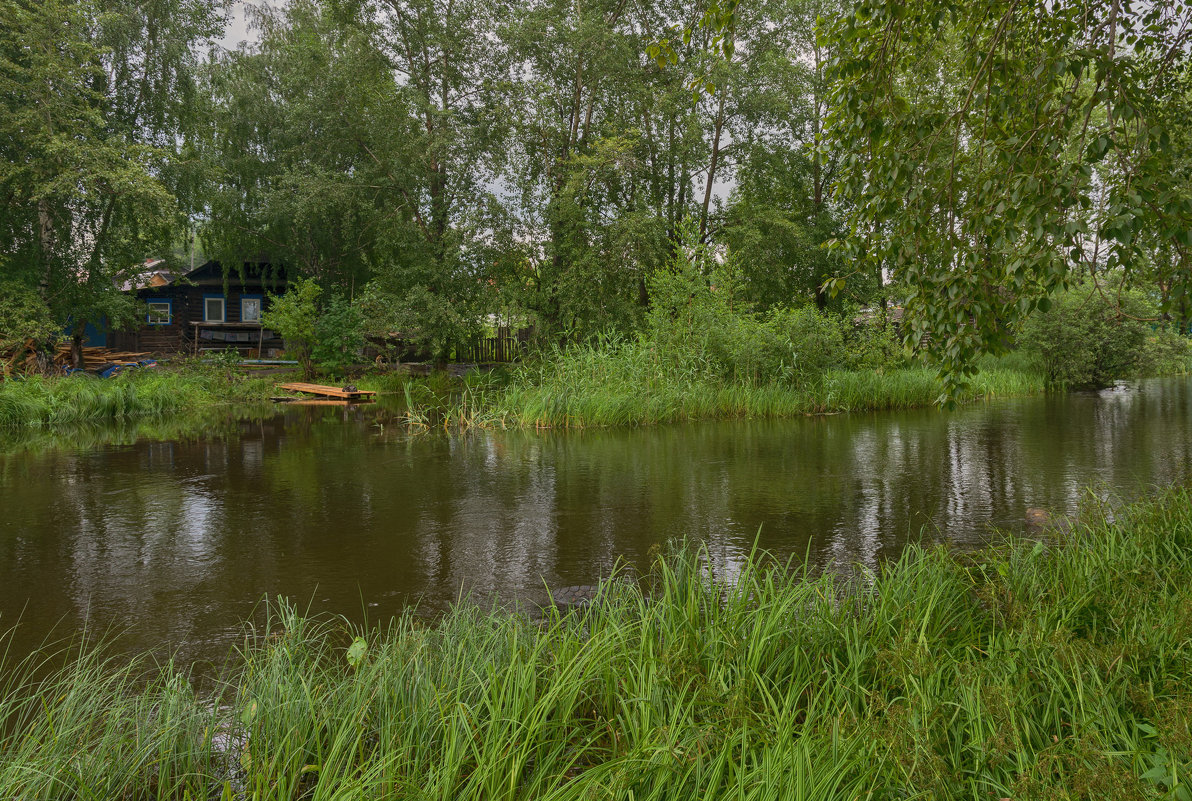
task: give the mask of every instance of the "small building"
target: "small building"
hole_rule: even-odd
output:
[[[179,276],[161,267],[163,263],[150,261],[139,275],[122,288],[135,293],[146,305],[145,319],[138,327],[110,333],[107,346],[116,350],[164,354],[182,352],[198,354],[206,351],[236,349],[246,358],[270,358],[279,356],[285,345],[277,333],[261,325],[262,315],[268,309],[271,297],[283,293],[287,287],[286,268],[262,261],[244,264],[240,269],[225,271],[218,261],[209,261]]]

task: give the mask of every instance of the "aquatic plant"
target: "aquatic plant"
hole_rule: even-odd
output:
[[[913,548],[875,574],[826,573],[816,578],[757,555],[731,570],[695,546],[669,550],[643,582],[607,582],[587,609],[534,617],[462,604],[436,622],[404,614],[377,628],[358,628],[335,619],[309,619],[282,601],[260,627],[250,628],[213,695],[196,692],[187,671],[141,658],[123,666],[87,647],[56,669],[53,652],[5,667],[0,709],[0,798],[531,799],[1186,798],[1192,747],[1192,494],[1183,488],[1108,512],[1092,506],[1069,530],[1052,530],[1045,541],[1011,540],[976,553]]]

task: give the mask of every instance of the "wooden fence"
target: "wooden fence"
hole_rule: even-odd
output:
[[[468,343],[462,343],[456,346],[454,361],[472,363],[499,363],[515,361],[523,355],[534,335],[534,328],[517,329],[516,334],[508,328],[499,328],[495,337],[478,338]]]

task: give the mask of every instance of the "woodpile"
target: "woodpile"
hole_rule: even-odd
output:
[[[52,357],[47,359],[48,354],[39,353],[35,343],[30,339],[18,347],[0,351],[0,376],[19,374],[56,373],[65,373],[73,367],[70,345],[58,345],[52,352]],[[114,366],[131,366],[139,364],[150,356],[148,352],[113,351],[106,348],[89,346],[83,348],[84,369],[89,372],[99,372]]]

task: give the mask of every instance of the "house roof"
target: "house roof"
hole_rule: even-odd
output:
[[[158,288],[172,284],[180,278],[185,278],[187,284],[200,285],[212,285],[221,284],[226,281],[226,276],[218,261],[209,260],[182,273],[177,273],[166,267],[164,259],[147,259],[133,275],[119,285],[122,291],[133,291]],[[265,259],[252,262],[245,262],[243,271],[238,274],[244,280],[251,283],[273,284],[286,281],[286,271],[284,266],[275,266]],[[238,272],[232,271],[231,276],[236,277]]]
[[[121,283],[120,287],[121,291],[127,291],[164,286],[173,282],[177,276],[173,271],[165,267],[165,261],[161,259],[148,259],[141,265],[139,270],[128,279]]]

